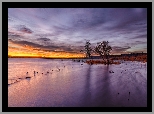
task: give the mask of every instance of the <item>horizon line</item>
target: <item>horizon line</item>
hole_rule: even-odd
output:
[[[8,58],[38,58],[51,59],[72,59],[83,58],[87,58],[85,57],[48,57],[34,56],[14,56],[8,55]],[[148,54],[146,53],[129,53],[127,54],[120,54],[108,55],[111,56],[118,56],[125,55],[138,54]],[[93,57],[101,57],[98,55],[99,56],[95,55],[97,56],[90,56]]]

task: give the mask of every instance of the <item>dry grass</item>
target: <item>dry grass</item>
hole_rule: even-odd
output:
[[[143,62],[143,63],[147,62],[147,55],[140,55],[138,56],[133,56],[127,57],[129,56],[119,57],[114,57],[110,58],[109,63],[110,64],[122,64],[119,62],[117,62],[113,60],[118,60],[131,61],[136,61]],[[86,63],[91,65],[94,64],[105,64],[106,66],[107,62],[106,60],[87,60]]]
[[[134,61],[147,62],[147,55],[140,55],[138,56],[132,56],[128,57],[128,56],[123,57],[119,57],[111,58],[111,60],[119,60],[130,61]]]
[[[108,61],[102,60],[87,60],[86,63],[88,64],[92,64],[90,65],[95,64],[105,64],[106,66],[107,62]],[[110,59],[109,64],[122,64],[120,62],[116,62],[112,60],[111,61]]]

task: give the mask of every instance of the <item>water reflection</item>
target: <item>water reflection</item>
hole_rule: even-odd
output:
[[[81,68],[81,64],[77,62],[67,61],[49,60],[41,59],[20,59],[13,62],[18,64],[9,64],[9,72],[8,72],[10,80],[8,81],[12,82],[17,80],[18,82],[14,84],[8,86],[8,98],[9,106],[24,106],[53,107],[59,107],[64,106],[68,107],[72,106],[79,107],[101,107],[124,106],[128,106],[128,97],[127,102],[123,101],[126,99],[125,93],[131,88],[131,94],[129,103],[129,106],[140,106],[140,102],[136,97],[140,97],[144,103],[143,106],[146,104],[146,81],[144,77],[136,74],[137,78],[142,78],[131,81],[129,80],[133,79],[134,74],[131,75],[132,78],[128,79],[130,73],[126,71],[124,76],[118,71],[120,67],[104,65],[91,65],[83,64]],[[134,86],[133,84],[137,83],[141,84],[142,80],[142,86],[140,85]],[[109,73],[110,69],[114,71],[114,73]],[[26,76],[30,76],[32,78],[25,79]],[[117,94],[120,90],[124,92],[119,94]],[[135,91],[136,87],[141,91]],[[136,101],[136,104],[133,104],[132,100]],[[57,66],[61,70],[59,71],[57,70]],[[143,94],[137,95],[138,92]],[[15,70],[20,72],[12,72]],[[34,75],[34,70],[36,71],[35,76]],[[126,90],[122,90],[123,87]],[[28,74],[25,73],[28,72]],[[134,94],[133,93],[134,90]]]
[[[108,65],[106,66],[105,67],[102,74],[102,80],[101,78],[102,83],[100,84],[101,86],[100,87],[100,91],[98,91],[96,97],[96,101],[100,102],[98,103],[96,102],[98,106],[101,106],[106,107],[111,106],[111,101],[112,97],[110,93],[111,93],[110,81],[109,68],[111,66]]]
[[[85,79],[84,78],[85,82],[83,82],[84,84],[82,96],[82,104],[80,105],[85,106],[90,106],[91,104],[90,105],[91,99],[91,87],[90,89],[91,85],[91,67],[93,66],[89,65],[87,69],[88,70],[84,72],[86,72]]]
[[[90,107],[101,106],[111,106],[111,103],[110,102],[112,98],[110,97],[112,97],[110,93],[110,85],[109,70],[109,66],[103,66],[98,70],[96,66],[93,66],[89,65],[89,66],[85,72],[86,72],[88,73],[84,76],[86,77],[85,79],[85,83],[84,81],[85,85],[83,87],[82,99],[82,103],[81,101],[83,107],[86,106]],[[94,74],[96,75],[93,75]]]

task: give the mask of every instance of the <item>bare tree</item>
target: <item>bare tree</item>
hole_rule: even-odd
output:
[[[85,49],[80,51],[81,53],[81,51],[85,51],[86,52],[86,56],[87,58],[91,58],[91,56],[92,48],[90,46],[91,44],[89,40],[87,41],[86,42],[86,43],[84,47],[85,47]]]
[[[103,56],[104,52],[103,54],[103,49],[101,45],[101,42],[98,42],[97,45],[94,50],[96,50],[94,51],[100,55],[103,60],[104,58]]]
[[[95,52],[99,54],[103,59],[106,58],[107,60],[108,65],[109,63],[109,59],[110,51],[112,50],[111,46],[108,45],[109,42],[108,41],[105,41],[97,43],[97,46],[95,48]],[[103,56],[104,54],[104,58]]]

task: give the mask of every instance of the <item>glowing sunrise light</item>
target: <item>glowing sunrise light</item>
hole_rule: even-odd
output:
[[[44,10],[40,8],[9,8],[8,11],[8,55],[11,56],[21,56],[44,57],[69,58],[74,57],[78,58],[79,57],[85,57],[84,52],[80,52],[84,47],[86,40],[90,40],[92,47],[95,47],[98,42],[107,41],[111,44],[112,49],[112,55],[116,54],[120,54],[134,52],[138,52],[140,51],[146,53],[147,51],[147,18],[146,20],[147,14],[147,8],[126,8],[122,9],[108,8],[96,8],[84,9],[76,8],[72,9],[68,8],[48,8]],[[95,53],[91,55],[95,57]]]

